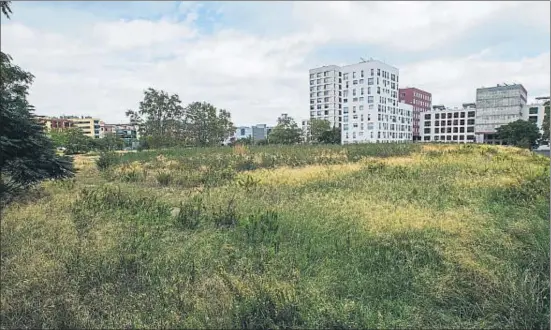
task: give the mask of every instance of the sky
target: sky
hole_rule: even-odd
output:
[[[342,65],[360,62],[360,57],[381,60],[400,69],[400,87],[416,87],[432,93],[433,103],[454,106],[475,101],[476,88],[505,83],[522,83],[528,91],[529,99],[550,95],[550,3],[545,1],[431,2],[312,2],[172,2],[168,1],[68,2],[25,1],[12,3],[11,20],[1,17],[1,50],[13,57],[14,63],[36,76],[28,98],[40,115],[92,115],[110,123],[127,122],[124,114],[127,109],[137,110],[145,89],[150,87],[178,94],[184,106],[194,101],[204,101],[231,112],[235,125],[274,124],[281,113],[288,113],[298,121],[309,117],[309,69],[330,64]]]

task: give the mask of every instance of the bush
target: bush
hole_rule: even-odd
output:
[[[118,164],[119,160],[119,158],[115,153],[111,152],[102,152],[96,162],[96,167],[97,165],[98,170],[103,171],[114,165]]]
[[[158,172],[155,177],[158,183],[162,186],[166,186],[170,184],[172,180],[172,175],[168,172]]]

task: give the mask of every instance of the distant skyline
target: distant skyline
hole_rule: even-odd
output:
[[[400,87],[416,87],[432,93],[434,103],[452,107],[475,101],[476,88],[521,82],[528,91],[529,100],[550,94],[550,2],[343,2],[90,2],[11,2],[12,20],[1,19],[1,49],[12,56],[15,63],[36,76],[29,98],[39,115],[90,115],[111,123],[127,122],[124,111],[137,108],[146,88],[151,87],[179,94],[184,106],[195,101],[205,101],[230,111],[235,126],[248,126],[260,123],[274,125],[280,113],[287,113],[299,122],[309,116],[309,69],[324,65],[345,65],[373,57],[400,69]]]

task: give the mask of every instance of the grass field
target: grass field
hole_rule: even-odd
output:
[[[478,146],[394,145],[389,144],[340,147],[275,147],[196,149],[141,152],[101,158],[101,172],[95,164],[98,157],[78,157],[75,161],[79,171],[75,179],[44,183],[26,198],[6,208],[1,221],[1,328],[403,328],[549,328],[549,159],[523,150],[505,147]]]

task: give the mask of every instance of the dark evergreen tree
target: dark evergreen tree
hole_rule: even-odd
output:
[[[43,128],[33,117],[34,109],[27,100],[28,90],[35,76],[12,63],[12,58],[7,54],[0,52],[0,196],[1,204],[5,204],[15,194],[30,185],[49,178],[61,178],[73,175],[72,161],[68,158],[57,156],[52,142],[45,134]],[[11,12],[9,3],[3,0],[0,4],[0,10],[8,19]]]

